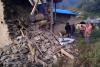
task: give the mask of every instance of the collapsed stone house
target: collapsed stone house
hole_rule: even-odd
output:
[[[8,29],[6,30],[8,38],[10,38],[12,42],[12,43],[6,46],[7,45],[3,45],[6,47],[2,48],[4,49],[0,48],[0,66],[3,67],[35,67],[33,66],[39,67],[37,66],[43,67],[53,67],[53,64],[57,64],[59,66],[57,67],[61,67],[60,65],[60,61],[62,63],[62,67],[64,67],[68,66],[72,67],[73,65],[73,61],[69,63],[68,60],[74,60],[74,56],[72,56],[77,54],[76,51],[78,50],[73,50],[73,48],[69,45],[65,47],[63,47],[59,44],[58,37],[53,33],[46,29],[39,29],[39,23],[44,22],[43,16],[41,21],[39,18],[39,15],[38,18],[40,20],[36,21],[33,21],[36,23],[32,23],[34,22],[30,20],[30,16],[29,16],[32,9],[32,7],[28,0],[3,0],[0,3],[3,3],[2,8],[2,15],[3,20],[1,20],[0,21],[3,21],[4,24],[6,24]],[[34,20],[34,18],[32,15],[31,18],[32,16]],[[66,60],[63,62],[61,61]],[[34,13],[37,14],[37,13],[38,12]],[[67,50],[68,52],[68,53],[66,52]],[[45,22],[47,22],[46,20]],[[6,42],[7,44],[7,41]],[[42,66],[41,65],[42,63]]]
[[[1,1],[2,5],[2,9],[4,9],[0,12],[2,12],[1,16],[2,14],[2,19],[4,19],[6,24],[7,24],[8,29],[9,33],[8,35],[9,37],[9,34],[11,39],[15,38],[19,35],[22,34],[18,31],[22,28],[23,25],[23,29],[29,27],[29,24],[30,26],[31,22],[35,22],[34,21],[34,16],[33,17],[31,16],[30,15],[31,10],[32,12],[33,7],[28,0],[1,0],[2,2]],[[62,9],[62,12],[61,9],[59,14],[59,8],[56,12],[56,15],[57,23],[54,21],[56,23],[53,28],[55,33],[56,31],[57,33],[58,34],[61,30],[64,31],[64,26],[67,20],[70,19],[71,16],[75,16],[75,14],[73,12],[69,11],[69,13],[66,13],[66,10],[68,12],[66,9],[64,14]],[[50,8],[51,10],[50,3],[48,3],[47,7],[48,7],[49,4],[49,8],[47,8],[45,8],[49,10],[47,10],[46,11],[45,17],[48,21],[47,22],[51,23],[53,19],[51,19],[50,10],[49,12]],[[60,2],[60,0],[54,0],[54,2]],[[37,11],[36,9],[35,15],[39,13]],[[31,20],[33,20],[33,21],[31,21],[30,20],[31,17]],[[55,11],[54,14],[55,16]]]
[[[31,22],[34,22],[34,17],[33,15],[33,19],[32,16],[30,14],[33,8],[34,7],[30,4],[29,0],[2,0],[2,4],[4,4],[2,6],[4,10],[5,11],[2,11],[4,15],[4,17],[3,17],[5,21],[5,22],[8,26],[9,31],[9,35],[11,35],[11,38],[15,38],[17,36],[21,34],[22,33],[15,31],[18,30],[22,27],[21,26],[28,28]],[[35,15],[39,13],[36,11],[34,15]],[[16,32],[11,32],[14,31]],[[33,21],[31,21],[32,19]]]

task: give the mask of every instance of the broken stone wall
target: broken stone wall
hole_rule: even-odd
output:
[[[28,0],[26,1],[26,0],[3,0],[3,5],[4,5],[4,18],[7,25],[8,25],[9,32],[10,36],[12,38],[12,40],[14,40],[14,42],[11,44],[7,46],[5,46],[5,48],[2,49],[0,49],[1,52],[0,52],[0,65],[1,67],[39,67],[39,64],[42,64],[42,66],[40,65],[40,67],[53,67],[53,66],[50,65],[56,64],[56,63],[59,64],[59,66],[56,66],[56,67],[67,67],[68,66],[68,67],[72,67],[72,66],[68,66],[68,64],[70,64],[71,65],[70,63],[67,64],[67,59],[68,57],[65,56],[63,53],[63,51],[64,51],[64,53],[66,53],[66,51],[68,51],[68,53],[67,54],[69,55],[69,52],[70,54],[74,54],[75,52],[72,52],[72,50],[71,49],[73,48],[69,45],[69,47],[67,46],[66,47],[63,47],[59,44],[59,41],[57,40],[58,39],[57,36],[52,33],[53,33],[45,29],[35,29],[35,28],[33,28],[33,25],[30,25],[30,22],[28,21],[29,15],[30,14],[32,8],[31,5],[28,4]],[[22,34],[20,30],[22,30],[22,33],[24,29],[27,32],[27,35],[24,35],[22,36]],[[36,25],[38,26],[39,24],[37,23],[42,22],[43,24],[45,23],[43,23],[44,19],[40,21],[38,21],[36,22],[36,25],[34,25],[36,27]],[[66,61],[64,61],[65,59],[63,60],[62,59],[60,60],[60,58],[62,58],[62,56],[66,57]],[[61,61],[63,65],[65,64],[67,64],[66,66],[62,66],[62,65],[60,66],[60,62],[59,61]],[[61,49],[63,49],[63,51],[61,52]],[[59,63],[57,63],[57,60]],[[73,56],[71,55],[72,58]],[[33,29],[35,29],[34,31]],[[65,52],[64,50],[66,50]],[[75,51],[74,49],[73,51]],[[62,62],[62,61],[64,61],[64,62]],[[36,65],[33,65],[36,64]],[[28,28],[28,27],[30,27]],[[63,64],[63,63],[65,63]],[[43,66],[43,65],[45,65]],[[35,23],[34,24],[35,24]],[[41,24],[40,24],[41,25]],[[30,25],[30,26],[29,25]],[[31,27],[32,27],[32,28]],[[71,49],[70,49],[71,48]],[[55,67],[55,66],[54,67]]]
[[[2,4],[1,0],[0,1],[0,47],[4,47],[6,45],[10,44],[11,42],[8,31],[8,28],[6,24],[5,25],[4,16],[3,12],[4,14],[3,3]]]
[[[19,30],[22,29],[24,29],[25,26],[25,28],[28,27],[29,21],[28,23],[29,14],[31,11],[32,7],[29,2],[28,0],[2,0],[4,8],[3,7],[4,11],[4,19],[6,23],[8,26],[9,32],[9,36],[10,34],[11,39],[15,38],[21,34]]]

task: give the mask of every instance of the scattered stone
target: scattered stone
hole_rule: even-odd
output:
[[[0,49],[0,57],[1,57],[3,53],[3,49]]]
[[[39,21],[44,20],[44,15],[42,14],[37,14],[35,17],[35,21]]]
[[[20,53],[25,54],[27,54],[29,52],[28,48],[24,47],[22,47],[19,49]]]

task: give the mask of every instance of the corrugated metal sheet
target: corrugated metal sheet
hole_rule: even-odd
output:
[[[66,14],[70,14],[77,15],[75,13],[69,10],[58,9],[57,8],[55,12],[55,9],[53,9],[54,14],[55,13]]]

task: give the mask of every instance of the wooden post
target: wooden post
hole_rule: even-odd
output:
[[[53,9],[55,9],[54,16],[54,24],[56,21],[56,2],[53,4],[55,4],[55,8]]]
[[[54,25],[53,16],[53,0],[51,0],[51,5],[50,3],[51,12],[50,10],[51,15],[50,13],[51,22],[51,26],[50,27],[52,32],[53,30],[53,23]]]

